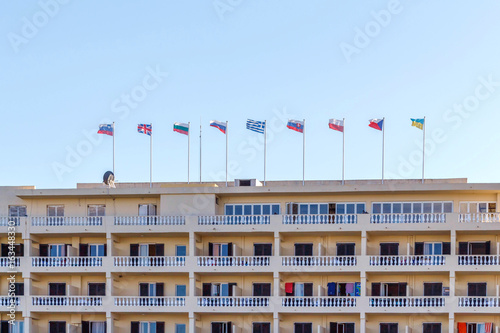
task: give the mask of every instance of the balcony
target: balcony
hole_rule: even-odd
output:
[[[441,266],[446,264],[446,257],[442,255],[403,255],[399,256],[369,256],[369,262],[370,266]]]
[[[185,216],[118,216],[114,218],[114,225],[125,226],[141,226],[139,225],[148,226],[166,226],[181,225],[185,225]]]
[[[103,305],[103,297],[93,296],[32,296],[32,306],[45,306],[68,307],[95,306],[99,307]]]
[[[281,256],[282,266],[290,266],[297,267],[308,266],[331,267],[353,267],[357,265],[357,258],[354,256],[283,256],[282,258]]]
[[[186,257],[177,256],[171,257],[159,257],[155,256],[143,257],[129,257],[113,257],[113,262],[115,267],[168,267],[185,266],[186,262]]]
[[[461,265],[482,265],[480,266],[487,265],[500,265],[500,256],[496,255],[459,255],[458,258],[458,264]]]
[[[103,223],[103,217],[90,217],[92,216],[84,217],[54,217],[45,216],[41,217],[31,217],[32,226],[101,226]]]
[[[186,305],[186,297],[114,297],[114,305],[118,307],[182,307]]]
[[[201,267],[211,267],[215,266],[222,267],[259,267],[270,266],[271,257],[263,256],[240,256],[222,257],[206,256],[204,257],[197,257],[197,265]]]
[[[20,226],[21,222],[21,219],[23,219],[26,217],[14,217],[0,216],[0,225],[1,227],[16,226]],[[13,223],[10,223],[11,222]]]
[[[303,215],[300,214],[296,215],[283,215],[282,223],[285,224],[357,224],[357,214],[339,214],[335,215],[329,214],[325,214]]]
[[[10,267],[12,263],[14,267],[19,267],[21,263],[21,258],[19,257],[15,257],[13,261],[10,260],[9,257],[0,257],[0,267]]]
[[[377,224],[385,224],[408,223],[446,223],[446,214],[442,213],[406,213],[402,214],[372,214],[371,216],[370,223]]]
[[[458,307],[475,308],[473,307],[483,308],[500,307],[500,297],[459,297],[458,300]]]
[[[12,304],[16,306],[20,306],[20,298],[18,297],[0,296],[0,307],[6,307],[11,305]]]
[[[500,213],[477,213],[465,214],[461,213],[463,214],[459,214],[459,223],[500,223]]]
[[[32,267],[103,267],[103,257],[32,257]]]
[[[369,306],[379,308],[404,308],[421,307],[445,307],[445,297],[434,297],[416,296],[411,297],[369,297]]]
[[[213,216],[199,216],[198,221],[198,225],[257,225],[270,224],[270,215],[240,215],[236,216],[222,215],[215,215]]]
[[[349,308],[356,307],[357,299],[356,297],[332,297],[328,296],[320,297],[310,297],[297,296],[293,297],[282,297],[282,303],[281,301],[283,307],[326,307]]]
[[[265,307],[269,306],[270,302],[270,297],[254,297],[250,296],[230,297],[197,297],[197,305],[201,307]]]

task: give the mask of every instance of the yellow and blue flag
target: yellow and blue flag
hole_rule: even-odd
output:
[[[422,130],[423,130],[424,124],[424,119],[416,119],[410,118],[412,122],[412,126],[416,127]]]

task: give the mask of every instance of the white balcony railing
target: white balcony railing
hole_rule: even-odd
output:
[[[197,302],[198,306],[205,307],[265,307],[269,306],[270,301],[270,297],[255,297],[249,296],[231,297],[227,297],[223,296],[221,297],[198,297]]]
[[[282,256],[282,266],[314,266],[337,267],[344,267],[348,266],[351,267],[357,265],[357,258],[354,256]]]
[[[32,257],[32,267],[103,267],[103,257]]]
[[[20,259],[19,257],[15,257],[13,261],[10,260],[9,257],[0,257],[0,267],[9,267],[12,263],[14,267],[19,267],[20,265]]]
[[[144,225],[157,225],[161,226],[178,225],[185,225],[185,216],[118,216],[114,218],[114,225],[119,225],[124,226],[131,225],[129,226]]]
[[[201,267],[221,266],[224,267],[245,267],[243,266],[255,267],[270,266],[270,257],[266,256],[237,256],[223,257],[205,256],[203,257],[197,257],[197,265]]]
[[[0,226],[4,227],[11,226],[20,226],[20,221],[22,217],[14,217],[0,216]],[[14,223],[9,223],[11,221]]]
[[[458,258],[458,264],[461,265],[500,265],[500,256],[496,255],[459,255]]]
[[[459,214],[459,222],[462,223],[500,223],[500,213],[466,213],[468,214],[461,213],[463,214]]]
[[[14,306],[18,306],[20,305],[20,301],[19,297],[12,297],[4,296],[0,296],[0,307],[6,307],[12,304],[16,305]]]
[[[442,213],[403,213],[401,214],[372,214],[371,217],[370,222],[375,224],[398,223],[446,223],[446,214]]]
[[[114,266],[117,267],[166,267],[185,266],[186,261],[185,257],[178,256],[172,257],[160,257],[156,256],[142,257],[129,256],[127,257],[113,257]]]
[[[115,306],[124,307],[138,307],[180,307],[185,306],[186,302],[186,297],[115,297],[114,302]]]
[[[270,215],[240,215],[236,216],[224,215],[214,215],[212,216],[199,216],[198,221],[198,225],[253,225],[270,224]]]
[[[103,217],[98,216],[92,217],[93,216],[85,217],[67,217],[63,216],[57,217],[44,216],[40,217],[31,217],[32,226],[101,226],[103,223]]]
[[[357,224],[357,214],[339,214],[335,215],[329,214],[319,214],[309,215],[296,214],[292,215],[283,215],[283,224]]]
[[[442,255],[402,255],[398,256],[369,256],[369,262],[370,266],[437,266],[446,264],[446,257]]]
[[[419,296],[415,296],[411,297],[369,297],[369,307],[387,307],[391,308],[398,307],[445,307],[445,297]]]
[[[328,296],[320,297],[309,297],[297,296],[295,297],[282,297],[282,306],[285,307],[348,307],[356,307],[356,297],[326,297]]]
[[[461,307],[500,307],[500,297],[459,297],[458,302],[458,306]]]
[[[35,306],[102,306],[103,302],[103,298],[96,296],[32,296],[32,305]]]

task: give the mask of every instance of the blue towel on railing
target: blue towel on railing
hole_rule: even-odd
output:
[[[336,284],[337,283],[331,282],[327,284],[328,294],[328,296],[336,296]]]

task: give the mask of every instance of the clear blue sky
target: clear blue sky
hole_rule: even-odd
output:
[[[500,2],[491,0],[477,2],[455,1],[422,2],[418,1],[271,1],[251,0],[117,1],[26,0],[5,2],[0,13],[0,109],[5,128],[2,132],[0,185],[35,185],[39,188],[74,187],[77,182],[100,182],[104,171],[111,169],[112,137],[100,136],[101,143],[90,143],[83,132],[95,133],[100,122],[105,118],[116,122],[116,179],[123,182],[149,181],[149,138],[136,132],[137,123],[153,123],[154,143],[154,181],[186,181],[186,137],[172,131],[173,122],[191,122],[191,181],[198,180],[199,128],[200,116],[203,124],[203,181],[223,180],[225,167],[225,139],[223,134],[207,126],[210,119],[229,121],[229,156],[236,169],[229,178],[262,178],[262,150],[249,147],[260,135],[245,129],[246,118],[276,122],[268,146],[268,180],[302,179],[302,135],[289,130],[276,114],[287,114],[296,119],[306,119],[306,179],[341,179],[341,134],[328,129],[328,118],[346,118],[346,179],[381,178],[381,133],[367,127],[369,118],[386,117],[386,178],[420,178],[421,174],[419,147],[422,132],[411,126],[409,118],[426,116],[429,145],[425,175],[430,178],[468,177],[471,182],[500,182],[498,147],[500,140]],[[85,155],[68,161],[68,149]],[[136,98],[127,107],[126,96],[134,93]],[[157,70],[156,81],[148,75]]]

